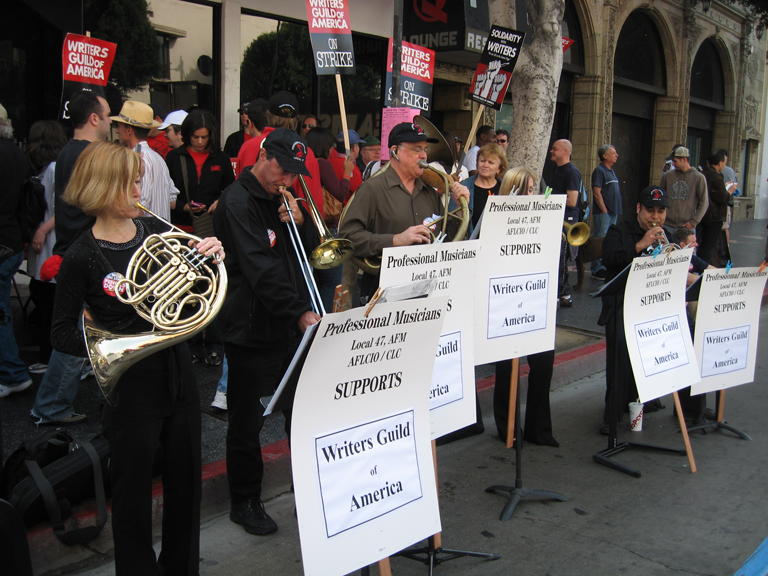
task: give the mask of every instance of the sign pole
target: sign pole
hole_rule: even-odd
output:
[[[474,138],[481,118],[485,109],[485,105],[480,104],[472,125],[471,129],[466,141],[464,151],[465,157],[473,145]]]
[[[674,391],[673,396],[674,402],[684,441],[685,448],[691,471],[691,473],[695,473],[697,470],[693,454],[689,436],[679,397],[678,391]]]
[[[345,145],[346,155],[349,156],[350,150],[349,135],[347,125],[347,119],[341,79],[341,74],[335,74],[337,91],[339,102],[340,112],[342,124],[343,137]]]

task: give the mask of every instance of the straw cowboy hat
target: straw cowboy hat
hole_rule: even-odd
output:
[[[153,110],[149,105],[135,101],[126,101],[122,107],[119,115],[111,117],[111,120],[129,125],[135,127],[147,129],[154,128],[158,128],[162,125],[153,119],[155,115]]]

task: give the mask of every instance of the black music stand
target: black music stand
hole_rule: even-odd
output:
[[[500,520],[505,521],[511,519],[517,505],[522,499],[531,497],[538,498],[558,500],[563,502],[568,501],[568,498],[560,494],[551,491],[523,488],[522,471],[522,428],[520,420],[520,402],[519,379],[518,377],[518,393],[516,394],[515,409],[515,426],[514,430],[515,458],[515,486],[495,485],[485,488],[485,492],[492,492],[496,491],[509,493],[509,498],[500,515]]]
[[[618,389],[619,363],[614,361],[614,373],[613,384],[614,388],[610,393],[611,401],[608,407],[608,416],[609,426],[608,445],[606,449],[593,455],[593,461],[600,464],[637,478],[642,477],[640,472],[622,464],[612,461],[612,457],[626,450],[633,449],[640,449],[671,454],[686,455],[685,449],[677,449],[631,442],[618,443],[618,423],[621,410]],[[615,303],[614,314],[623,314],[623,310],[619,310],[619,295],[624,293],[631,263],[624,270],[613,279],[607,283],[596,293],[591,293],[589,297],[613,298]],[[618,322],[613,320],[613,331],[611,335],[614,343],[618,342]]]

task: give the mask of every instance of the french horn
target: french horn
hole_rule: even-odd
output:
[[[86,347],[95,377],[107,402],[114,407],[117,403],[117,385],[122,375],[130,366],[154,353],[188,339],[206,328],[220,311],[225,299],[228,281],[224,263],[209,264],[210,257],[205,257],[189,245],[189,241],[200,242],[199,238],[171,225],[175,230],[149,236],[131,258],[125,277],[116,283],[115,293],[120,302],[132,305],[138,314],[155,327],[150,332],[127,335],[110,333],[92,319],[87,310],[83,310],[83,329]],[[136,204],[140,209],[166,222],[140,204]]]

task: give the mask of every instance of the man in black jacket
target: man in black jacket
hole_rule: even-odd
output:
[[[636,209],[638,218],[621,222],[610,227],[603,242],[603,263],[606,267],[606,283],[618,276],[634,258],[653,251],[654,243],[664,235],[663,226],[669,205],[666,191],[656,186],[648,186],[640,192]],[[603,423],[600,428],[600,433],[609,434],[609,408],[614,401],[614,394],[618,394],[618,405],[621,412],[626,408],[628,401],[637,399],[637,390],[625,339],[623,310],[624,292],[623,287],[613,295],[603,297],[603,306],[598,324],[606,327],[606,390]],[[645,411],[654,411],[653,407],[647,406]],[[661,405],[657,403],[655,410]]]
[[[283,197],[287,198],[304,244],[308,246],[318,242],[316,231],[309,222],[310,217],[287,190],[298,174],[310,175],[305,165],[308,144],[295,133],[286,129],[276,129],[266,138],[253,167],[243,172],[238,180],[224,191],[215,214],[216,235],[228,251],[226,264],[229,276],[227,299],[219,316],[229,369],[228,400],[227,467],[232,506],[230,518],[253,534],[264,535],[277,531],[277,525],[266,512],[260,498],[263,466],[259,436],[263,423],[263,408],[258,400],[273,393],[291,361],[302,333],[321,318],[312,309],[308,292],[288,230],[289,215],[283,203]],[[290,411],[285,411],[286,431],[290,434]]]

